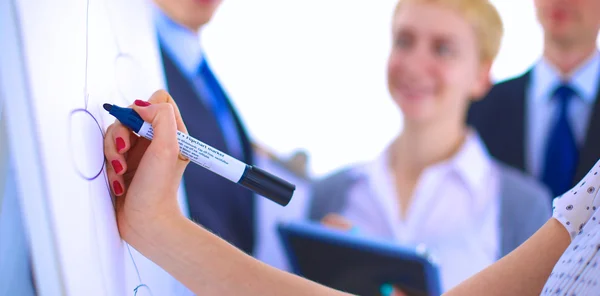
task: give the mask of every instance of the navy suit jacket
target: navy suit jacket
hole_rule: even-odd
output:
[[[188,205],[191,219],[235,246],[249,254],[253,253],[254,243],[254,196],[251,191],[220,176],[198,165],[189,164],[183,176]],[[182,117],[190,135],[225,153],[230,154],[216,118],[210,110],[204,106],[193,85],[183,74],[161,46],[161,52],[168,91],[177,103]],[[233,106],[224,91],[218,87],[227,103],[227,107],[233,115],[245,156],[240,160],[248,164],[252,164],[253,151],[245,129]],[[212,84],[220,85],[211,72],[210,79]]]
[[[525,157],[526,150],[525,132],[527,125],[527,103],[526,96],[532,69],[518,77],[497,84],[493,87],[485,98],[472,104],[467,116],[467,123],[476,128],[493,157],[505,163],[526,172]],[[583,178],[600,157],[600,89],[597,96],[590,119],[584,145],[580,149],[579,161],[573,185]]]

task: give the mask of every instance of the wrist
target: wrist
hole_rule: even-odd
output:
[[[126,241],[132,245],[138,241],[147,242],[155,240],[158,237],[173,230],[176,225],[180,224],[182,220],[188,220],[181,212],[177,204],[151,207],[152,209],[146,208],[142,210],[130,208],[126,205],[122,209],[122,213],[118,215],[118,224],[121,237]]]
[[[585,203],[586,198],[578,198],[572,193],[575,191],[571,191],[562,196],[555,198],[553,202],[553,213],[552,217],[562,225],[570,235],[571,241],[580,233],[587,221],[591,217],[591,213],[589,210],[592,206],[586,202]]]

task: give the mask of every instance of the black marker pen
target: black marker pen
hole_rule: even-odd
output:
[[[256,167],[248,165],[182,132],[177,131],[177,136],[181,154],[185,156],[195,163],[215,173],[247,188],[256,193],[268,198],[273,201],[283,206],[287,205],[291,199],[296,186]],[[137,134],[150,140],[153,140],[153,129],[151,125],[143,120],[133,109],[120,107],[109,104],[103,104],[104,109]]]

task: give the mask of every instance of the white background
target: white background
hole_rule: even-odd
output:
[[[225,0],[212,22],[202,32],[203,45],[214,69],[231,96],[255,141],[285,157],[297,149],[309,151],[311,171],[316,176],[321,176],[343,165],[374,158],[402,128],[401,116],[387,93],[385,72],[387,55],[390,47],[390,23],[396,0],[359,1],[355,0],[253,0]],[[541,53],[542,37],[531,0],[494,0],[506,26],[502,47],[492,73],[496,81],[521,73],[532,65]]]

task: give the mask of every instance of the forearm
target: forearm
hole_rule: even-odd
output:
[[[553,268],[571,241],[569,234],[561,224],[555,219],[551,219],[529,239],[515,250],[492,265],[462,283],[447,293],[446,296],[469,295],[487,295],[491,296],[510,295],[539,295]]]
[[[163,268],[198,295],[341,295],[343,294],[291,274],[273,268],[254,259],[182,216],[161,221],[153,221],[151,226],[131,231],[128,235],[128,240],[136,249]]]

